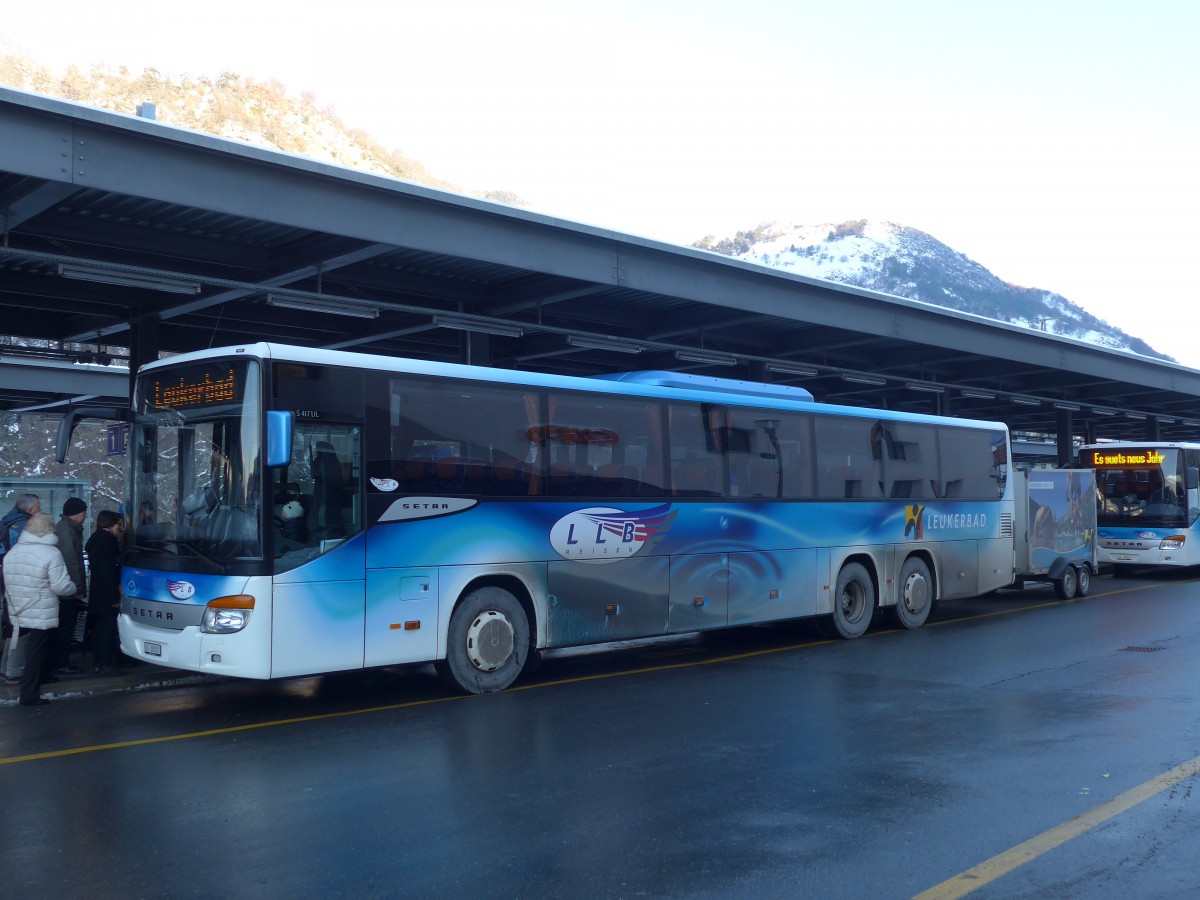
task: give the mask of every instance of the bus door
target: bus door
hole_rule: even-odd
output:
[[[361,481],[362,463],[361,428],[355,425],[297,422],[293,435],[291,466],[274,471],[273,547],[274,571],[271,677],[360,668],[364,666],[365,598],[365,543]]]

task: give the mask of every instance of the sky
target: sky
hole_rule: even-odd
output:
[[[208,0],[191,4],[144,0],[59,0],[55,4],[9,3],[0,22],[0,37],[52,67],[103,65],[213,76],[227,71],[312,93],[350,126],[420,162],[435,176],[470,191],[511,190],[540,213],[682,245],[775,221],[803,226],[874,218],[920,229],[1015,284],[1053,291],[1192,368],[1200,368],[1200,326],[1190,335],[1197,302],[1194,222],[1200,207],[1200,79],[1194,50],[1200,36],[1200,4],[1192,0],[825,0],[387,0]]]

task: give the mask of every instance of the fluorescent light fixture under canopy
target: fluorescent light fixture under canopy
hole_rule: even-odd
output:
[[[142,274],[135,272],[64,263],[58,265],[57,271],[60,276],[69,279],[180,294],[198,294],[202,288],[198,282],[161,276]]]
[[[463,318],[451,315],[435,315],[432,320],[435,326],[449,329],[466,331],[506,337],[518,338],[524,336],[524,329],[515,325]]]
[[[962,397],[976,399],[985,399],[990,400],[995,398],[995,393],[982,390],[970,389],[962,389],[960,393]]]
[[[918,382],[908,382],[906,385],[907,388],[914,391],[940,394],[944,393],[945,388],[943,386],[930,383]]]
[[[636,343],[601,337],[593,337],[578,335],[567,335],[567,344],[582,349],[593,349],[632,354],[642,353],[644,347]]]
[[[841,377],[844,381],[859,384],[878,386],[884,386],[888,381],[882,377],[864,374],[849,372],[842,372]]]
[[[702,351],[679,350],[675,352],[676,358],[682,361],[688,361],[712,365],[733,366],[737,364],[737,359],[732,356],[717,354],[712,354]]]
[[[767,363],[765,367],[767,371],[783,374],[788,374],[803,377],[817,377],[819,374],[817,370],[798,365],[782,363]]]
[[[325,301],[309,298],[293,297],[285,295],[268,294],[266,299],[268,304],[275,307],[330,314],[357,318],[370,319],[378,318],[379,312],[378,308],[343,303],[332,299]]]

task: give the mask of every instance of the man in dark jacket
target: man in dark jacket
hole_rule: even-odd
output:
[[[124,529],[124,519],[116,512],[105,510],[97,514],[95,530],[87,542],[86,550],[90,566],[91,582],[89,596],[88,615],[97,675],[122,674],[117,667],[119,656],[117,624],[120,601],[120,539]]]
[[[65,561],[69,575],[76,588],[75,595],[60,598],[59,622],[52,649],[54,669],[61,674],[80,674],[84,670],[70,663],[70,651],[74,636],[78,613],[86,593],[84,558],[83,522],[86,516],[87,505],[81,498],[71,497],[64,502],[61,518],[55,528],[58,539],[58,547]]]

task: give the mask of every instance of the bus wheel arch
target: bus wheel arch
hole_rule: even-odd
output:
[[[841,566],[832,597],[833,609],[827,619],[826,629],[830,636],[851,639],[859,637],[866,632],[871,623],[878,605],[877,580],[869,563],[856,558],[850,558]]]
[[[897,578],[895,604],[891,609],[891,616],[897,626],[907,629],[919,629],[925,624],[934,606],[937,593],[937,588],[932,561],[923,553],[914,553],[907,557],[902,564]]]
[[[484,581],[470,584],[464,591],[451,614],[447,637],[446,658],[435,663],[438,673],[453,687],[474,694],[502,691],[510,685],[526,667],[533,645],[533,620],[531,604],[521,588],[506,581]]]

